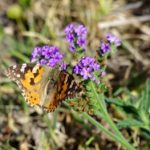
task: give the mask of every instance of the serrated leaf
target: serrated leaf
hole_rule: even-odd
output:
[[[118,99],[114,99],[110,98],[112,99],[105,97],[106,102],[112,104],[114,104],[121,107],[125,105],[125,102],[122,100]]]
[[[103,94],[99,94],[99,104],[100,102],[104,109],[105,107],[106,109],[106,104],[104,100],[105,98]]]
[[[125,120],[118,122],[117,126],[119,129],[123,128],[127,128],[130,127],[128,128],[135,127],[142,127],[143,125],[143,123],[137,120],[133,119],[128,119],[126,120]]]
[[[150,131],[149,131],[145,129],[141,129],[141,135],[145,137],[146,139],[150,141]]]
[[[128,104],[123,101],[119,99],[109,99],[105,97],[107,103],[113,104],[117,106],[118,107],[119,107],[124,110],[124,112],[128,113],[126,114],[131,114],[137,117],[139,116],[139,112],[138,111],[135,107],[130,104]]]
[[[142,94],[142,97],[139,104],[139,109],[145,113],[146,114],[147,114],[150,108],[150,79],[148,79],[146,83],[145,88]]]

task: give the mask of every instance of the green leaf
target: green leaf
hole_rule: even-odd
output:
[[[149,142],[150,140],[150,131],[149,131],[145,129],[141,129],[141,136],[142,136],[148,140]],[[149,144],[150,146],[150,141]]]
[[[124,110],[124,112],[128,113],[126,114],[131,114],[137,117],[139,116],[139,113],[136,107],[132,106],[132,105],[127,103],[122,100],[118,99],[109,99],[105,97],[105,99],[107,103],[117,105],[115,106],[119,107]]]
[[[94,81],[88,81],[86,85],[87,92],[86,93],[91,100],[93,107],[93,109],[97,109],[101,110],[102,108],[105,109],[106,112],[106,105],[104,100],[104,96],[102,92],[102,94],[99,94],[98,87]]]
[[[125,120],[118,122],[117,127],[120,129],[124,128],[128,128],[129,126],[129,128],[134,127],[143,127],[143,123],[137,120],[133,119],[129,119]]]
[[[29,0],[19,0],[19,4],[24,8],[28,7],[30,5],[31,1]]]
[[[24,62],[29,62],[29,58],[18,51],[17,50],[13,50],[9,52],[11,53],[11,55],[18,58]]]
[[[148,114],[148,112],[150,109],[150,79],[148,79],[146,83],[145,88],[142,94],[142,98],[140,99],[139,108],[139,109],[145,113],[146,114]]]

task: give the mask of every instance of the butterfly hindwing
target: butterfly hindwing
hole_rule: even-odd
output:
[[[46,86],[51,88],[47,88],[47,97],[44,102],[43,106],[47,111],[51,111],[55,110],[55,109],[58,105],[60,103],[66,99],[66,98],[70,98],[74,96],[75,96],[76,93],[80,91],[79,85],[76,83],[74,77],[70,74],[64,71],[60,71],[62,72],[59,72],[58,80],[54,81],[53,86],[49,86],[50,84],[52,85],[52,83],[51,82],[47,83],[49,84]]]
[[[79,86],[75,81],[74,77],[72,75],[65,72],[61,72],[59,76],[60,76],[59,79],[57,91],[58,95],[57,93],[57,100],[60,101],[64,100],[65,98],[69,98],[73,97],[76,93],[76,92],[80,90]]]

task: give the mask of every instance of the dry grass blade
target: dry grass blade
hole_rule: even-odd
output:
[[[114,27],[116,27],[128,25],[134,24],[132,25],[142,22],[150,21],[150,15],[148,15],[137,17],[128,17],[123,15],[119,15],[119,19],[118,17],[117,19],[105,22],[102,22],[98,24],[98,26],[100,29],[104,29]]]

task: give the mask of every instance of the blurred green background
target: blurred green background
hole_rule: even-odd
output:
[[[63,30],[68,23],[77,22],[83,24],[88,28],[88,49],[87,53],[94,56],[95,52],[99,47],[100,40],[103,40],[106,32],[111,32],[122,39],[122,46],[120,47],[118,52],[107,61],[107,74],[105,78],[106,85],[108,86],[108,97],[119,96],[125,101],[134,101],[133,104],[140,98],[145,89],[145,85],[150,75],[150,2],[147,0],[114,0],[116,1],[110,0],[54,0],[4,0],[0,2],[0,150],[9,150],[13,149],[28,150],[32,149],[47,150],[63,149],[76,150],[83,150],[87,149],[92,150],[106,150],[119,149],[119,145],[112,141],[77,114],[64,107],[60,107],[52,114],[43,113],[27,105],[22,96],[18,87],[7,78],[4,72],[10,66],[14,64],[20,64],[25,62],[29,62],[31,52],[35,46],[47,44],[59,46],[66,55],[69,61],[69,56]],[[148,138],[143,137],[137,128],[131,128],[129,132],[128,129],[122,131],[125,136],[133,139],[134,146],[138,149],[149,149],[149,144],[148,142],[150,135],[147,135]],[[124,118],[124,114],[120,113],[117,107],[111,105],[110,112],[114,118]]]

